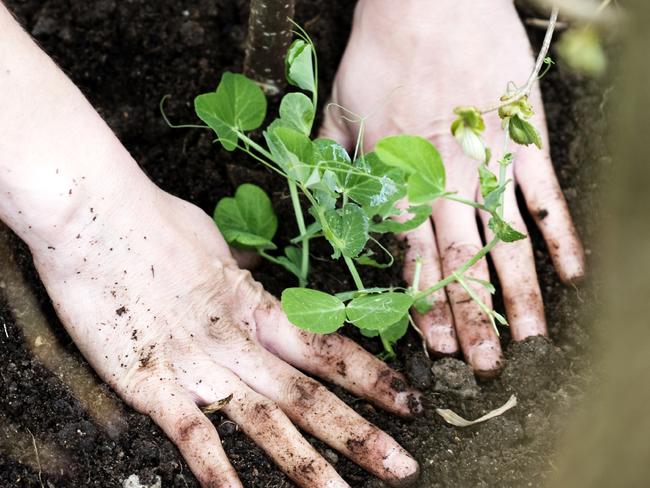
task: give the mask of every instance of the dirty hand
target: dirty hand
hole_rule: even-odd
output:
[[[454,108],[461,105],[493,106],[505,92],[508,81],[523,84],[530,75],[534,62],[527,36],[512,1],[478,2],[471,0],[407,0],[400,2],[385,0],[360,0],[356,9],[352,33],[334,83],[332,101],[365,118],[364,146],[368,151],[383,136],[405,133],[428,137],[440,152],[447,171],[447,189],[467,199],[478,199],[477,163],[465,156],[450,131]],[[527,232],[515,198],[515,184],[522,190],[529,210],[543,234],[561,281],[571,283],[581,278],[584,272],[583,252],[550,160],[547,131],[539,88],[535,87],[531,95],[531,103],[537,112],[532,122],[541,132],[544,150],[519,146],[510,148],[515,154],[514,168],[508,177],[515,181],[506,190],[504,218],[522,232]],[[430,351],[440,355],[456,354],[460,345],[465,358],[479,375],[490,376],[499,371],[503,363],[499,341],[488,319],[457,283],[437,293],[434,308],[425,315],[415,314],[417,324],[424,334]],[[433,204],[432,221],[403,236],[407,242],[405,280],[412,279],[416,257],[424,260],[420,287],[424,288],[446,276],[473,255],[482,245],[474,208],[441,198]],[[547,333],[542,301],[530,239],[510,244],[501,242],[491,253],[501,285],[509,323],[515,340]],[[321,136],[334,139],[352,148],[360,125],[331,105],[326,111]],[[493,113],[486,115],[485,142],[497,158],[503,154],[504,138],[498,115]],[[472,270],[474,277],[489,280],[487,263],[483,259]],[[491,301],[485,290],[477,285],[477,292],[489,306]],[[487,239],[492,238],[484,215],[480,215]]]
[[[150,415],[176,444],[204,486],[241,486],[222,449],[216,429],[199,408],[226,399],[221,411],[243,429],[295,482],[304,487],[347,486],[315,449],[303,438],[291,422],[324,441],[377,476],[395,484],[417,475],[417,463],[390,437],[372,425],[317,382],[298,371],[292,365],[336,383],[390,411],[407,417],[421,410],[417,393],[407,387],[404,378],[348,339],[336,335],[322,336],[304,332],[288,322],[277,301],[236,265],[212,220],[199,209],[150,186],[129,189],[132,194],[86,204],[45,248],[34,249],[35,262],[58,313],[74,341],[101,377],[138,411]]]
[[[29,245],[37,268],[64,325],[85,357],[102,377],[135,409],[151,416],[178,447],[203,486],[222,487],[242,486],[223,451],[216,429],[199,407],[216,406],[243,429],[299,485],[305,487],[347,487],[335,471],[301,435],[294,424],[319,438],[390,484],[399,485],[417,477],[418,465],[393,439],[369,423],[317,382],[297,371],[294,366],[340,385],[390,411],[407,417],[422,411],[418,393],[408,387],[400,375],[350,341],[337,335],[319,336],[301,331],[289,323],[277,303],[247,272],[238,269],[213,221],[199,209],[160,190],[148,179],[83,96],[45,54],[41,52],[0,4],[0,193],[0,218]]]

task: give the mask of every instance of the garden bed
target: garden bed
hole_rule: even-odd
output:
[[[208,131],[168,129],[157,107],[164,94],[172,95],[166,110],[173,121],[194,121],[192,98],[215,87],[223,70],[241,71],[248,2],[241,0],[148,1],[8,0],[7,4],[46,50],[81,88],[150,177],[165,190],[198,205],[211,215],[216,202],[246,181],[258,184],[270,193],[281,223],[294,222],[286,183],[239,154],[228,153],[213,145]],[[552,341],[538,338],[511,344],[506,329],[501,329],[508,363],[500,378],[476,385],[470,370],[457,359],[436,361],[433,376],[417,335],[412,331],[396,346],[397,358],[392,364],[426,392],[427,415],[412,422],[385,414],[334,386],[332,390],[364,416],[392,435],[420,461],[423,470],[419,486],[539,486],[553,469],[549,456],[565,426],[567,414],[596,376],[588,358],[590,321],[583,309],[595,303],[595,292],[592,283],[577,289],[560,286],[540,236],[528,218]],[[104,385],[100,394],[116,405],[120,420],[100,427],[65,381],[74,374],[48,370],[46,361],[33,357],[31,339],[13,315],[6,290],[0,290],[0,386],[0,487],[39,486],[39,462],[43,486],[68,487],[118,487],[134,473],[142,482],[160,477],[165,488],[198,486],[180,455],[151,420],[130,410]],[[602,140],[606,130],[603,89],[555,68],[542,80],[554,159],[559,178],[591,261],[598,210],[598,168],[608,161]],[[313,37],[319,56],[323,100],[326,96],[349,33],[354,2],[298,1],[296,19]],[[212,414],[228,455],[246,487],[277,487],[293,485],[233,423]],[[61,353],[80,365],[86,363],[60,325],[33,268],[26,246],[12,237],[12,250],[52,329]],[[330,254],[325,242],[315,252],[310,287],[332,292],[353,288],[345,272],[318,258]],[[464,430],[446,425],[433,408],[451,408],[467,418],[475,418],[504,403],[514,393],[519,404],[503,416]],[[353,487],[382,486],[359,467],[308,437]],[[254,274],[276,296],[287,286],[295,286],[295,277],[265,262]],[[364,269],[366,283],[401,284],[400,262],[388,270]],[[380,353],[381,345],[351,329],[344,330],[369,350]],[[277,240],[280,244],[296,233],[289,225],[280,226]],[[542,31],[530,31],[534,45],[539,45]],[[388,242],[399,254],[398,243]]]

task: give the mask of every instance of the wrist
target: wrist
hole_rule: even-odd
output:
[[[465,21],[471,23],[474,28],[483,23],[497,19],[502,14],[509,14],[516,12],[513,0],[484,1],[470,0],[401,0],[397,2],[393,0],[358,0],[354,21],[355,25],[362,23],[383,37],[388,37],[402,41],[405,36],[417,37],[438,36],[450,28],[460,28]]]

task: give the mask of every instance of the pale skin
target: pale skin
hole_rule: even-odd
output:
[[[29,246],[37,268],[65,328],[96,371],[132,407],[152,418],[178,447],[203,487],[239,487],[240,483],[221,446],[216,429],[199,408],[232,397],[221,410],[247,433],[296,484],[307,488],[348,486],[298,431],[295,425],[313,434],[391,485],[402,486],[417,477],[418,463],[390,437],[363,419],[317,382],[301,374],[298,369],[331,381],[397,415],[410,416],[422,412],[419,393],[408,387],[403,377],[349,340],[338,335],[318,336],[299,330],[289,323],[277,303],[246,271],[240,270],[211,219],[197,208],[158,189],[145,175],[82,95],[45,54],[25,34],[4,7],[0,6],[0,216]],[[336,95],[353,99],[355,74],[345,74],[355,42],[359,42],[362,58],[384,70],[394,59],[377,51],[359,34],[365,14],[384,15],[367,4],[387,7],[376,0],[359,4],[352,39],[338,77]],[[440,274],[434,236],[426,226],[407,238],[412,246],[428,256],[426,280]],[[387,126],[379,125],[368,145],[383,133],[398,129],[417,129],[434,138],[417,120],[423,120],[416,110],[401,113],[414,119],[394,118],[390,111],[378,116]],[[454,339],[445,353],[454,353],[455,336],[448,309],[440,323],[425,327],[427,318],[417,318],[430,337],[429,346],[436,351],[435,326]],[[455,207],[437,208],[434,215],[439,249],[444,212],[449,212],[450,227],[458,227]],[[460,163],[447,168],[452,184],[460,186],[467,165]],[[551,201],[542,188],[551,221],[557,225],[565,223]],[[515,276],[521,282],[535,281],[524,258]],[[482,371],[493,371],[493,365],[464,352],[474,367]],[[483,356],[499,346],[486,340],[472,346]],[[404,16],[418,15],[418,2],[403,2]],[[566,248],[565,235],[558,233],[557,264]],[[450,228],[447,243],[472,244],[476,241],[454,237]],[[357,101],[375,107],[376,103],[360,91]],[[387,85],[376,92],[380,100],[393,81],[386,73]],[[574,279],[579,273],[565,267],[565,277]],[[457,320],[458,337],[464,342],[462,322]],[[336,135],[344,143],[347,132],[340,130]],[[415,29],[412,36],[423,35],[426,29]],[[432,105],[444,115],[443,104]],[[469,247],[456,245],[460,255]],[[424,74],[412,78],[422,83]]]
[[[332,101],[365,118],[364,149],[369,150],[384,136],[405,133],[426,137],[437,147],[447,168],[447,191],[456,191],[458,196],[471,200],[479,199],[477,162],[465,156],[450,131],[454,107],[466,105],[488,108],[497,104],[509,81],[523,85],[531,73],[534,62],[527,36],[511,0],[486,1],[466,0],[413,0],[396,3],[389,0],[360,0],[357,5],[352,33],[335,81]],[[560,279],[567,284],[575,283],[584,276],[584,253],[552,166],[540,88],[536,84],[529,98],[536,112],[532,122],[541,132],[544,149],[509,145],[517,158],[508,177],[514,180],[506,193],[504,218],[525,234],[526,230],[515,196],[515,184],[521,189],[528,208],[543,235]],[[479,376],[494,376],[504,365],[500,342],[487,317],[458,284],[453,284],[436,294],[434,308],[424,316],[414,312],[416,323],[426,338],[428,349],[436,355],[454,355],[460,351]],[[432,285],[467,261],[483,245],[473,208],[455,201],[439,200],[433,203],[432,220],[402,237],[408,242],[404,273],[407,281],[412,281],[417,258],[423,259],[420,289]],[[501,243],[491,253],[501,286],[512,335],[515,340],[548,334],[530,239],[510,244]],[[339,108],[329,107],[320,135],[334,139],[350,149],[355,145],[359,124],[345,120]],[[486,114],[486,142],[497,158],[503,156],[504,136],[497,113]],[[487,264],[483,259],[471,269],[472,276],[489,280]],[[488,215],[481,213],[480,218],[488,241],[492,236],[487,226]],[[477,285],[476,290],[486,304],[491,305],[490,295]],[[491,170],[498,174],[497,164],[493,163]]]

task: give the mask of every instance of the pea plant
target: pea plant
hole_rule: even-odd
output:
[[[513,161],[513,154],[508,151],[509,142],[541,147],[540,134],[529,121],[534,112],[527,98],[543,66],[551,63],[546,55],[557,16],[554,10],[540,57],[528,82],[520,88],[511,83],[498,105],[484,110],[474,107],[458,107],[451,131],[467,155],[477,160],[482,202],[468,201],[445,189],[445,169],[440,154],[428,140],[414,135],[395,135],[379,140],[373,152],[365,153],[362,146],[362,126],[353,155],[332,140],[311,137],[318,99],[316,51],[310,37],[299,27],[295,33],[297,38],[289,47],[285,61],[286,81],[301,91],[284,94],[279,109],[279,116],[264,128],[262,143],[250,137],[250,132],[261,127],[266,117],[267,101],[259,85],[240,74],[225,72],[215,91],[196,96],[195,113],[216,135],[216,140],[228,151],[240,150],[283,177],[287,183],[299,233],[281,252],[273,241],[279,223],[270,199],[262,189],[252,184],[242,184],[233,196],[218,201],[214,214],[215,221],[230,245],[254,251],[296,276],[299,286],[285,289],[280,300],[289,320],[298,327],[321,334],[334,332],[347,322],[359,328],[364,335],[381,339],[387,357],[393,355],[392,345],[406,333],[409,323],[415,326],[408,312],[412,307],[424,314],[432,307],[431,294],[453,282],[459,283],[478,304],[496,327],[496,322],[506,325],[505,318],[482,302],[472,283],[494,292],[491,283],[470,277],[466,272],[499,242],[512,242],[526,237],[503,219],[503,195],[507,185],[506,170]],[[430,216],[432,200],[446,198],[472,206],[490,214],[489,227],[495,236],[480,251],[451,274],[429,288],[419,289],[421,263],[417,263],[414,282],[409,288],[365,286],[357,266],[386,266],[392,263],[392,255],[377,241],[380,234],[403,232],[416,228]],[[335,294],[306,288],[310,265],[310,240],[324,238],[332,246],[332,260],[343,261],[357,289]],[[498,175],[487,168],[492,155],[481,138],[485,127],[483,114],[496,110],[503,122],[505,149],[498,161]],[[389,264],[380,264],[369,249],[372,242],[389,256]],[[409,206],[401,211],[396,203],[407,198]]]

